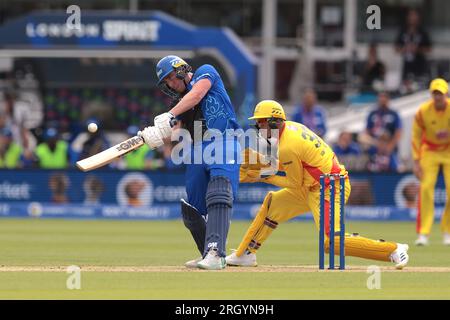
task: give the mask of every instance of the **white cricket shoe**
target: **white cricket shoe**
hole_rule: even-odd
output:
[[[224,257],[220,257],[218,254],[217,249],[210,249],[204,259],[203,259],[197,263],[197,267],[201,269],[212,270],[220,270],[225,268],[226,266],[226,262]]]
[[[188,268],[197,268],[197,264],[202,260],[202,257],[199,258],[187,261],[185,264],[185,267]]]
[[[429,245],[429,239],[428,235],[420,234],[419,235],[416,241],[415,240],[415,245],[418,246],[424,246]]]
[[[447,246],[450,246],[450,234],[448,233],[444,233],[443,238],[443,244]]]
[[[403,269],[407,264],[409,260],[409,257],[407,252],[409,248],[410,247],[406,244],[401,244],[397,243],[397,249],[392,253],[390,257],[392,262],[393,262],[397,265],[395,265],[396,269]]]
[[[233,266],[250,267],[256,267],[257,265],[256,254],[254,253],[247,252],[240,256],[236,256],[236,251],[235,249],[232,253],[225,258],[226,260],[227,265]]]

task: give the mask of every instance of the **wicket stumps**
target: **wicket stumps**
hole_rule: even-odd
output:
[[[340,210],[339,211],[340,218],[339,245],[339,269],[344,270],[345,268],[345,215],[344,211],[345,201],[345,176],[338,174],[322,174],[320,177],[320,206],[319,229],[319,269],[325,269],[325,216],[329,216],[329,228],[330,226],[329,235],[329,269],[335,269],[334,255],[335,247],[334,237],[335,233],[335,208],[336,186],[336,180],[339,179]],[[329,209],[329,213],[326,209],[325,204],[325,195],[328,184],[330,192]]]

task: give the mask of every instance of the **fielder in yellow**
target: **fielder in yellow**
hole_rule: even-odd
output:
[[[240,170],[240,182],[248,183],[257,182],[263,182],[275,185],[283,189],[268,193],[265,198],[257,214],[236,251],[226,257],[227,264],[237,266],[257,266],[256,252],[275,229],[282,223],[294,217],[311,211],[318,230],[320,203],[320,189],[319,176],[324,173],[338,173],[346,176],[345,191],[346,202],[350,194],[351,187],[346,169],[339,162],[333,151],[323,140],[302,124],[286,120],[285,114],[281,105],[275,101],[265,100],[257,104],[254,114],[250,119],[254,119],[262,137],[278,144],[277,163],[278,170],[284,172],[285,176],[275,175],[264,177],[261,173],[265,169],[263,165],[245,163],[249,159],[248,154],[255,151],[248,150]],[[346,234],[345,245],[345,256],[352,256],[382,261],[392,261],[398,269],[402,269],[408,262],[408,245],[380,240],[374,240],[362,237],[356,234]],[[335,214],[335,255],[339,254],[339,215]],[[326,234],[325,251],[329,251],[329,219],[325,219],[325,230]],[[339,197],[336,197],[335,210],[339,212]],[[329,207],[329,191],[324,197]]]
[[[412,152],[414,163],[414,172],[416,176],[420,181],[420,192],[418,204],[417,225],[418,238],[415,245],[427,245],[429,242],[429,236],[434,219],[434,191],[440,168],[442,167],[444,176],[447,196],[447,202],[442,217],[441,224],[441,228],[444,235],[443,243],[450,246],[450,206],[449,202],[450,196],[450,100],[448,97],[448,83],[443,79],[437,78],[432,81],[430,85],[431,99],[421,105],[416,113],[413,123],[412,136]]]

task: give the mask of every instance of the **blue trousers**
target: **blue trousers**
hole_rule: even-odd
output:
[[[186,165],[186,172],[185,176],[186,182],[186,187],[188,202],[196,208],[203,215],[207,214],[205,195],[206,195],[208,183],[211,177],[218,176],[222,176],[226,177],[231,181],[234,199],[236,199],[239,183],[239,176],[240,144],[236,141],[232,142],[228,141],[226,144],[234,143],[233,154],[228,156],[234,160],[230,161],[224,159],[223,164],[207,164],[203,160],[201,164],[190,164]],[[202,149],[206,146],[203,146]]]

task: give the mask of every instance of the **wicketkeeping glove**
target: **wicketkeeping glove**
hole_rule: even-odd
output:
[[[271,166],[270,162],[268,162],[265,156],[252,149],[248,148],[246,148],[246,149],[242,151],[242,159],[243,161],[241,165],[244,169],[257,170],[259,170],[263,168],[267,168]]]
[[[240,169],[240,175],[239,182],[244,183],[253,183],[261,181],[260,170],[258,169],[259,170],[246,169],[241,166]]]

